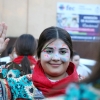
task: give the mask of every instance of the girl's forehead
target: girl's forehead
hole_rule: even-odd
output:
[[[49,41],[47,42],[44,47],[57,47],[64,48],[64,47],[68,48],[68,46],[64,41],[60,39],[55,39],[57,40]]]

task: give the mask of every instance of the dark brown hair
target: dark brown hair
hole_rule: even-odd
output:
[[[15,49],[18,56],[24,56],[24,57],[21,62],[22,69],[25,74],[27,74],[31,73],[30,64],[30,63],[27,57],[27,56],[31,55],[29,56],[33,56],[36,50],[37,44],[35,39],[32,35],[28,34],[22,34],[16,41],[14,47],[15,45]]]
[[[37,54],[38,58],[40,58],[40,55],[43,48],[46,43],[51,40],[60,39],[65,42],[68,46],[70,50],[71,54],[70,55],[71,58],[73,54],[72,47],[72,41],[70,36],[68,32],[65,30],[61,28],[57,27],[49,27],[45,29],[41,34],[38,41]]]

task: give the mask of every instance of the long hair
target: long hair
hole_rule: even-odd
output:
[[[16,41],[14,47],[15,45],[15,49],[18,56],[23,56],[23,58],[21,62],[21,66],[24,73],[24,74],[28,74],[31,73],[30,65],[30,61],[29,61],[27,56],[33,56],[36,50],[37,44],[35,39],[32,35],[28,34],[22,34]]]

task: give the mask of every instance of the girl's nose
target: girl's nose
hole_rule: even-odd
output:
[[[60,55],[59,54],[55,54],[52,56],[52,60],[60,60]]]

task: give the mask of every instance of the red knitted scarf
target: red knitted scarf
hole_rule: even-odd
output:
[[[12,61],[18,64],[20,64],[24,56],[19,56]],[[32,64],[36,64],[36,61],[34,57],[32,56],[27,56],[29,60]]]
[[[32,79],[33,83],[37,89],[38,88],[41,92],[42,91],[43,94],[45,94],[43,95],[47,97],[60,95],[63,94],[65,94],[65,90],[67,85],[69,84],[67,83],[73,82],[77,82],[78,80],[78,75],[76,71],[76,69],[73,63],[70,63],[66,72],[67,72],[69,76],[61,80],[55,82],[51,82],[46,76],[44,72],[40,63],[40,62],[39,60],[35,66],[34,71],[34,72],[32,76]]]

